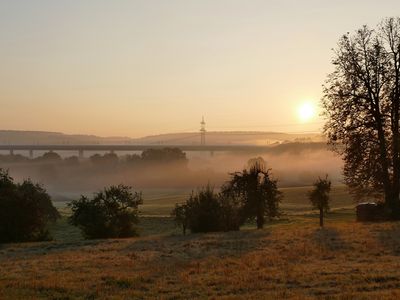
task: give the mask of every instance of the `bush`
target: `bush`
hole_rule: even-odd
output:
[[[239,210],[232,198],[225,197],[224,195],[215,193],[211,187],[207,186],[206,188],[201,189],[196,193],[192,193],[189,198],[185,203],[180,205],[178,204],[172,212],[172,215],[177,225],[181,226],[185,235],[187,229],[194,233],[201,232],[213,232],[220,231],[239,230],[240,225]]]
[[[89,239],[102,238],[119,238],[135,236],[137,232],[134,225],[138,223],[138,206],[143,203],[141,193],[135,192],[131,192],[131,187],[123,185],[109,187],[95,194],[92,200],[82,195],[80,199],[72,201],[69,205],[72,211],[72,216],[68,219],[71,224],[77,226],[82,230],[85,237]]]
[[[49,223],[57,220],[60,216],[58,212],[52,203],[50,197],[42,186],[32,183],[29,179],[20,184],[16,184],[6,171],[0,170],[0,243],[13,242],[34,241],[49,240],[50,236],[47,228]]]
[[[221,230],[220,221],[221,208],[220,204],[218,200],[218,195],[214,193],[213,189],[208,186],[207,188],[201,190],[197,193],[192,193],[186,204],[189,218],[189,227],[192,232],[206,232],[219,231]]]

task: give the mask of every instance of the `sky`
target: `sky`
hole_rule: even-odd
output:
[[[199,131],[202,115],[208,131],[259,131],[311,132],[321,130],[323,120],[318,115],[323,82],[332,70],[332,51],[341,35],[355,30],[365,24],[373,27],[386,17],[400,16],[400,0],[301,0],[117,0],[113,1],[99,0],[0,0],[0,129],[56,131],[73,134],[94,134],[104,136],[126,136],[133,137],[172,132]],[[313,108],[315,112],[312,117],[304,117],[304,107]]]

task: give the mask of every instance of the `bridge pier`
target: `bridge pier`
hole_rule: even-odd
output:
[[[10,156],[13,156],[14,154],[14,150],[12,149],[10,149]]]
[[[79,149],[78,154],[79,159],[83,159],[84,157],[84,150],[83,149]]]
[[[34,153],[32,149],[29,150],[29,155],[30,159],[33,159],[34,156],[33,152]]]

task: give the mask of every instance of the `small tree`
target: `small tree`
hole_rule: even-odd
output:
[[[56,221],[61,216],[53,205],[50,197],[44,188],[38,184],[34,184],[30,180],[26,180],[21,183],[16,184],[13,179],[7,172],[0,169],[0,243],[13,242],[38,241],[50,239],[48,228],[49,223]]]
[[[327,213],[329,210],[329,195],[331,188],[331,182],[332,181],[328,180],[328,175],[326,175],[325,179],[323,179],[319,178],[314,184],[313,183],[314,189],[308,193],[309,198],[312,205],[314,209],[318,209],[319,213],[320,227],[324,227],[324,213]]]
[[[283,194],[277,189],[277,181],[271,178],[270,170],[266,170],[262,164],[256,163],[247,170],[247,168],[241,172],[233,173],[231,179],[222,189],[222,193],[227,196],[233,197],[237,199],[241,202],[241,212],[242,222],[247,219],[256,219],[257,228],[262,229],[265,223],[265,218],[271,219],[275,217],[279,216],[279,204]]]
[[[186,235],[186,231],[188,227],[189,221],[188,208],[186,204],[176,204],[176,205],[171,214],[172,218],[173,217],[176,224],[178,226],[182,227],[182,231],[183,235]]]
[[[143,203],[141,192],[131,192],[131,187],[123,185],[109,187],[95,194],[92,200],[82,195],[80,199],[72,201],[69,205],[72,211],[72,215],[69,219],[70,223],[80,228],[83,232],[86,238],[118,238],[134,236],[137,234],[134,225],[138,223],[138,206]]]

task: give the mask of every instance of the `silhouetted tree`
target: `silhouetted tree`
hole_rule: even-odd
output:
[[[141,156],[137,154],[133,154],[131,155],[126,155],[126,162],[130,164],[135,164],[140,163],[141,159]]]
[[[0,160],[1,162],[12,163],[28,162],[29,160],[30,159],[22,155],[18,154],[14,154],[12,155],[0,155]]]
[[[248,169],[250,169],[256,166],[257,166],[261,169],[266,169],[266,161],[261,157],[256,157],[248,160],[247,165]]]
[[[176,224],[178,226],[182,227],[182,231],[183,235],[186,235],[186,231],[188,227],[189,221],[189,217],[188,208],[186,204],[176,204],[175,207],[172,212],[171,215],[173,217]]]
[[[265,223],[265,218],[271,219],[279,215],[279,206],[282,196],[281,192],[277,189],[277,181],[272,179],[269,170],[265,170],[263,166],[257,163],[248,170],[246,169],[241,172],[233,173],[230,181],[222,187],[222,192],[225,196],[237,198],[241,203],[241,209],[242,219],[256,219],[257,228],[262,229]]]
[[[324,213],[328,212],[330,208],[329,205],[329,195],[331,188],[331,181],[329,180],[327,175],[324,180],[320,178],[313,184],[314,188],[313,190],[308,193],[308,196],[312,205],[314,209],[318,209],[319,213],[320,227],[324,227]]]
[[[400,115],[400,18],[390,18],[384,20],[375,30],[364,26],[352,35],[346,34],[340,40],[333,59],[334,71],[328,78],[324,90],[324,96],[323,101],[324,113],[328,120],[325,126],[325,131],[334,150],[342,155],[345,163],[344,168],[345,181],[357,199],[361,199],[367,196],[383,197],[389,212],[393,218],[400,218],[400,133],[399,129]]]
[[[68,221],[73,225],[78,226],[83,232],[86,238],[120,238],[133,236],[137,234],[134,225],[138,223],[138,206],[143,203],[141,192],[131,192],[131,187],[122,185],[108,187],[99,192],[91,199],[84,196],[77,200],[72,201],[69,205],[73,213]]]
[[[107,153],[103,155],[103,156],[99,154],[95,154],[90,157],[90,160],[93,164],[98,165],[105,166],[103,165],[109,166],[118,164],[119,160],[117,155],[114,153]]]
[[[79,165],[79,158],[76,156],[70,156],[72,157],[68,157],[64,159],[65,164],[69,165],[70,166],[75,166]]]
[[[89,158],[92,163],[94,164],[98,164],[102,162],[102,157],[101,155],[96,153],[96,154],[93,155]]]
[[[50,197],[42,186],[33,183],[29,180],[25,180],[20,184],[16,184],[6,171],[0,170],[0,243],[9,242],[34,241],[47,240],[50,238],[48,228],[49,223],[57,220],[60,216],[58,212],[52,203]]]
[[[60,162],[62,160],[61,156],[57,153],[50,151],[45,153],[41,156],[36,158],[35,160],[37,161],[48,162]]]
[[[172,162],[177,163],[181,163],[186,164],[187,162],[186,154],[181,149],[177,148],[165,148],[161,149],[147,149],[143,151],[141,157],[143,161],[148,162],[161,162],[168,163]]]
[[[118,163],[119,162],[119,158],[118,158],[117,154],[113,153],[107,153],[103,155],[103,159],[102,157],[104,163],[114,165]]]

